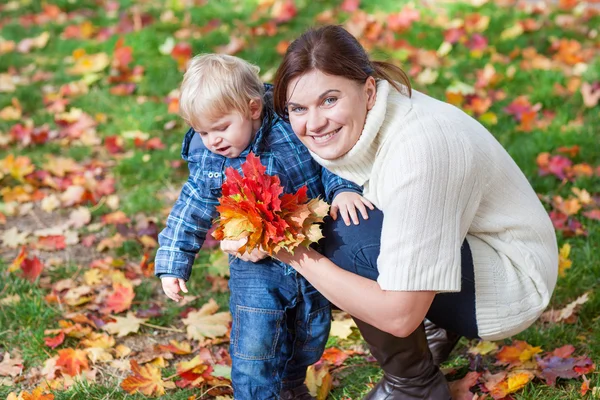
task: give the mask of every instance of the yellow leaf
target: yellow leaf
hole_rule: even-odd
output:
[[[468,352],[472,354],[478,354],[485,355],[494,351],[498,349],[498,345],[494,342],[493,342],[482,340],[475,346],[469,349]]]
[[[559,276],[564,277],[567,269],[571,268],[572,264],[572,262],[569,258],[571,247],[569,243],[565,243],[561,248],[559,252]]]
[[[78,54],[74,56],[75,61],[75,65],[71,68],[67,70],[68,73],[74,75],[82,75],[90,73],[99,72],[103,70],[110,64],[110,60],[109,56],[105,53],[89,54],[80,55]]]
[[[524,32],[523,26],[519,23],[517,22],[516,24],[508,28],[507,28],[502,32],[500,36],[501,40],[508,40],[513,39],[523,34]]]
[[[307,370],[306,380],[306,384],[309,390],[310,394],[318,400],[325,400],[332,387],[332,377],[326,364],[321,364],[316,366],[314,365],[309,366]]]
[[[534,375],[531,371],[519,371],[517,372],[512,372],[508,374],[507,381],[507,394],[515,392],[519,390],[525,386],[529,382],[533,379]]]
[[[210,299],[209,302],[203,305],[200,310],[191,312],[182,321],[187,328],[187,338],[201,341],[207,338],[215,338],[226,334],[231,320],[231,314],[228,312],[222,312],[216,313],[219,307],[213,299]]]
[[[125,336],[130,333],[136,333],[139,329],[141,324],[147,320],[145,319],[136,317],[133,312],[127,312],[127,317],[123,317],[113,316],[112,318],[116,319],[116,322],[111,322],[106,324],[101,328],[112,334],[117,334],[117,337],[121,337]]]
[[[353,319],[347,319],[343,320],[334,320],[331,324],[330,335],[338,337],[342,339],[346,339],[352,332],[352,327],[356,327],[356,324]]]

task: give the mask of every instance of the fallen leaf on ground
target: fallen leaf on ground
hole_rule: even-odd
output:
[[[219,307],[213,299],[210,299],[209,302],[203,305],[200,310],[190,312],[182,321],[186,326],[188,339],[192,339],[202,341],[206,338],[215,338],[226,334],[231,320],[231,314],[228,312],[216,312]]]

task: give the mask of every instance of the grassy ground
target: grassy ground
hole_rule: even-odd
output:
[[[59,0],[51,2],[74,18],[68,21],[53,18],[28,25],[21,18],[44,11],[40,2],[13,1],[0,12],[0,41],[20,41],[48,31],[50,39],[45,48],[24,53],[13,51],[0,55],[0,74],[15,71],[21,76],[30,76],[37,71],[53,72],[51,78],[16,86],[14,92],[0,92],[0,110],[10,105],[13,97],[20,102],[24,117],[17,121],[0,120],[0,134],[7,135],[15,123],[28,117],[38,126],[47,123],[53,128],[55,116],[44,108],[43,94],[48,85],[56,87],[76,79],[66,71],[71,66],[68,59],[76,49],[84,49],[89,54],[102,52],[112,54],[117,38],[123,37],[126,45],[133,48],[133,65],[142,65],[146,70],[133,95],[119,96],[111,95],[105,76],[91,86],[88,94],[72,98],[69,106],[80,108],[91,115],[105,114],[97,128],[100,138],[139,130],[161,139],[166,148],[147,152],[127,144],[125,156],[112,156],[98,146],[62,146],[56,142],[34,146],[0,145],[0,160],[11,154],[25,155],[41,166],[47,154],[66,155],[81,163],[91,159],[110,160],[121,209],[127,216],[142,215],[154,218],[162,226],[172,200],[186,176],[185,165],[172,165],[179,157],[180,145],[185,127],[175,114],[167,112],[167,96],[180,82],[181,74],[174,59],[159,52],[159,47],[184,27],[191,30],[207,26],[215,19],[221,20],[216,29],[194,34],[187,40],[195,53],[212,51],[218,46],[227,44],[232,36],[245,38],[246,44],[237,55],[259,65],[266,80],[270,79],[281,57],[276,50],[278,42],[295,38],[307,27],[313,25],[317,15],[327,9],[339,10],[340,2],[297,0],[298,16],[279,26],[273,36],[259,34],[256,28],[269,19],[270,8],[254,21],[258,1],[210,0],[206,5],[186,8],[183,1],[120,1],[119,13],[111,13],[98,5],[110,3],[82,0]],[[457,20],[474,13],[490,17],[489,27],[483,34],[491,41],[479,55],[459,43],[437,68],[439,75],[434,83],[416,83],[415,88],[445,100],[447,88],[459,81],[474,86],[478,71],[491,62],[502,77],[495,89],[501,89],[507,97],[496,99],[490,109],[497,117],[497,124],[484,122],[515,159],[540,195],[568,197],[574,186],[596,195],[600,194],[600,176],[584,177],[570,182],[562,182],[554,176],[539,176],[535,158],[542,152],[556,152],[560,146],[581,146],[575,162],[598,166],[600,162],[598,130],[600,119],[598,108],[584,108],[579,91],[565,96],[556,94],[555,84],[567,85],[568,77],[562,70],[523,69],[519,61],[528,59],[518,51],[530,46],[550,58],[556,53],[551,44],[555,38],[571,38],[596,51],[582,77],[584,81],[593,82],[600,78],[597,39],[589,27],[600,26],[600,18],[596,16],[565,28],[559,27],[560,15],[578,15],[576,11],[556,11],[551,14],[528,14],[516,7],[502,7],[490,2],[480,7],[459,3],[447,5],[445,11],[421,9],[422,21],[415,22],[410,30],[397,35],[415,47],[435,51],[443,41],[443,29],[430,22],[446,13]],[[0,305],[0,350],[20,349],[26,368],[38,367],[54,352],[44,345],[44,330],[55,326],[63,310],[44,301],[49,285],[29,282],[5,271],[17,251],[3,247],[1,298],[18,293],[22,299],[17,305]],[[585,292],[597,290],[600,280],[600,221],[579,217],[587,231],[587,235],[567,237],[558,231],[559,244],[570,243],[573,266],[559,280],[552,302],[553,308],[561,308]],[[536,324],[516,337],[547,350],[567,344],[575,344],[578,354],[586,354],[596,361],[600,360],[600,297],[592,295],[572,324]],[[117,26],[120,12],[126,14],[135,8],[153,17],[154,21],[141,29],[109,37],[105,42],[93,39],[60,39],[66,26],[89,21],[98,29]],[[368,391],[367,383],[378,380],[379,370],[360,357],[350,358],[336,376],[339,383],[329,396],[334,399],[358,399]],[[503,110],[518,95],[527,95],[531,104],[540,103],[543,110],[555,113],[553,121],[545,128],[537,127],[526,133],[517,129],[518,122]],[[56,399],[78,398],[101,399],[141,398],[141,395],[128,395],[117,386],[123,376],[106,374],[99,385],[78,384],[68,391],[55,393]],[[517,399],[578,399],[581,381],[561,381],[555,389],[535,381],[513,396]],[[70,253],[66,250],[62,262],[42,274],[51,282],[81,274],[95,254]],[[200,295],[197,305],[215,296],[206,280],[206,265],[210,263],[208,253],[202,253],[189,286],[192,293]],[[134,309],[144,307],[160,298],[157,279],[147,278],[136,290]],[[365,1],[361,1],[361,8],[374,17],[397,12],[404,6],[398,1]],[[499,37],[504,29],[525,18],[535,20],[541,27],[505,41]],[[375,46],[372,54],[404,61],[407,70],[419,63],[405,51],[386,46]],[[136,263],[145,250],[138,241],[129,240],[111,254]],[[166,303],[163,316],[148,321],[161,326],[178,325],[180,309],[173,303]],[[468,361],[465,355],[468,343],[464,341],[447,366],[454,366],[458,378],[467,371]],[[183,399],[200,393],[189,390],[176,390],[162,398]],[[9,216],[5,228],[36,222],[23,217]],[[96,218],[112,210],[105,204],[100,203],[92,209]],[[0,395],[4,396],[20,387],[0,386]],[[334,20],[348,23],[348,13],[338,12]],[[347,346],[348,342],[331,337],[329,345]],[[217,300],[224,308],[227,303],[227,294],[217,294]],[[600,384],[597,373],[588,376],[594,387]],[[42,213],[42,224],[52,225],[52,217]],[[166,12],[170,7],[176,20],[168,20]],[[142,334],[154,335],[152,328],[142,328]],[[508,64],[497,61],[503,57],[512,57]],[[107,238],[115,232],[109,229],[102,232]],[[509,69],[512,64],[516,70],[511,78]],[[171,120],[176,125],[164,128]]]

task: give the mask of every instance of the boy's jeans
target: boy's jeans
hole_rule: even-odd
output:
[[[268,258],[257,263],[246,262],[236,258],[230,258],[230,308],[233,320],[231,335],[230,353],[232,360],[232,381],[235,400],[245,400],[278,399],[281,390],[295,388],[303,384],[308,366],[318,361],[323,353],[330,329],[331,315],[329,302],[299,274],[295,272],[285,275],[285,267]]]

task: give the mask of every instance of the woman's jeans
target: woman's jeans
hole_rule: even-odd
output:
[[[230,257],[230,308],[233,320],[231,335],[230,352],[232,360],[232,383],[236,400],[244,400],[279,399],[281,389],[294,389],[304,383],[307,367],[320,359],[329,335],[331,320],[330,303],[305,279],[286,265],[268,258],[256,263],[248,262]]]
[[[380,240],[384,215],[378,209],[368,212],[369,220],[363,220],[359,213],[360,222],[358,226],[346,226],[340,217],[335,221],[330,218],[326,220],[323,230],[324,239],[319,242],[323,254],[338,266],[348,271],[372,280],[377,280],[378,274],[377,261],[380,251]],[[475,338],[478,334],[475,310],[475,290],[473,261],[469,245],[465,238],[461,250],[462,261],[461,276],[461,292],[437,293],[426,317],[433,323],[447,330],[469,338]]]

